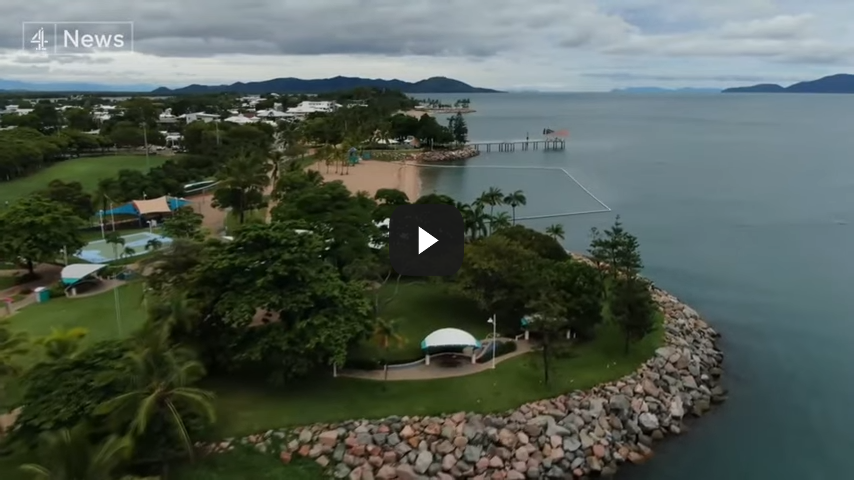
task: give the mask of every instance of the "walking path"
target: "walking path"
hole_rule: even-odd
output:
[[[474,364],[466,363],[456,367],[444,367],[439,360],[443,357],[438,357],[435,362],[428,365],[422,365],[406,368],[388,369],[388,381],[423,380],[458,377],[476,374],[491,369],[491,362]],[[384,369],[378,370],[348,370],[339,372],[337,376],[381,381],[385,379]],[[532,351],[531,341],[519,340],[515,341],[518,347],[515,351],[496,358],[496,364]],[[510,341],[514,339],[502,338],[498,340]]]

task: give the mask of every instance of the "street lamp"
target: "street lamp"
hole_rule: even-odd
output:
[[[494,315],[488,319],[488,323],[493,324],[492,353],[492,359],[491,368],[494,369],[496,368],[496,349],[497,327],[497,322],[496,315]]]

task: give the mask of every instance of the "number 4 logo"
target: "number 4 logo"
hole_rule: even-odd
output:
[[[46,40],[44,28],[39,28],[38,32],[31,38],[30,43],[36,45],[36,51],[45,51],[47,50],[46,46],[50,43]]]

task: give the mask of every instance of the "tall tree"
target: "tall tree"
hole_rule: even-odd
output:
[[[211,424],[215,418],[214,408],[211,402],[214,397],[213,393],[191,386],[205,375],[204,366],[194,358],[193,352],[180,348],[171,347],[167,337],[167,330],[153,327],[143,333],[136,349],[128,354],[132,367],[129,391],[106,402],[99,407],[100,412],[113,415],[120,420],[130,420],[129,435],[142,438],[157,419],[172,425],[174,434],[179,438],[188,456],[192,459],[194,455],[193,443],[184,418],[187,410],[200,414]]]
[[[374,197],[378,204],[373,214],[373,221],[380,222],[390,218],[392,213],[398,206],[407,205],[411,202],[406,194],[400,190],[384,188],[378,190]]]
[[[111,245],[114,255],[114,259],[118,259],[120,256],[120,251],[123,251],[125,244],[125,239],[117,232],[112,232],[106,235],[105,240],[106,244]]]
[[[457,287],[468,297],[478,302],[485,311],[496,313],[499,317],[519,321],[529,310],[528,306],[541,290],[542,275],[544,260],[537,254],[518,243],[501,236],[493,235],[466,246],[464,262],[457,275]]]
[[[503,205],[505,196],[500,188],[492,186],[488,190],[483,192],[478,199],[482,203],[490,207],[489,215],[493,216],[494,212],[494,208],[497,206]]]
[[[83,219],[88,219],[95,213],[92,198],[90,194],[85,192],[81,183],[74,181],[66,183],[58,179],[50,181],[48,188],[38,193],[49,200],[63,205],[72,210],[78,216]]]
[[[504,204],[509,205],[511,208],[513,224],[515,225],[516,217],[516,209],[517,207],[526,205],[527,199],[522,190],[517,190],[505,196],[503,200]]]
[[[270,182],[268,174],[269,164],[259,154],[248,151],[242,151],[226,162],[216,176],[219,182],[214,194],[213,205],[217,208],[230,208],[237,213],[240,225],[245,222],[245,215],[247,211],[262,208],[265,204],[263,192]]]
[[[203,216],[195,212],[189,207],[184,207],[173,211],[171,216],[164,221],[162,228],[165,235],[171,238],[179,238],[199,241],[204,238],[202,231]]]
[[[48,200],[40,196],[31,196],[19,200],[0,212],[0,254],[13,259],[23,259],[26,263],[30,275],[34,274],[35,263],[54,262],[64,248],[69,252],[76,252],[86,244],[79,229],[83,226],[82,220],[71,210],[63,205]]]
[[[361,283],[344,281],[334,267],[322,258],[328,244],[323,237],[310,231],[304,232],[306,224],[297,222],[275,221],[268,224],[249,224],[233,241],[212,245],[208,257],[194,269],[194,276],[186,284],[189,295],[203,307],[203,317],[208,318],[197,331],[199,335],[206,335],[200,344],[212,362],[227,368],[266,369],[273,381],[280,382],[290,378],[305,375],[318,368],[344,364],[349,348],[369,336],[372,322],[371,307]],[[259,311],[269,312],[276,320],[265,324],[254,323]]]
[[[550,292],[545,291],[531,303],[530,308],[534,313],[531,318],[528,328],[539,336],[543,366],[544,384],[549,386],[551,368],[550,361],[554,355],[554,347],[569,328],[563,303]]]
[[[376,204],[373,200],[363,195],[353,195],[339,180],[317,184],[307,181],[302,189],[294,191],[272,209],[271,216],[274,221],[291,221],[302,222],[310,229],[328,241],[328,248],[323,255],[331,261],[341,271],[348,264],[371,253],[370,242],[380,234],[372,219]],[[287,175],[299,176],[295,173]]]
[[[631,343],[641,340],[648,334],[655,330],[655,305],[651,298],[648,281],[641,278],[631,279],[620,275],[610,286],[607,296],[607,310],[611,319],[622,330],[625,339],[624,346],[625,353],[629,352]]]
[[[546,227],[546,234],[556,240],[565,240],[565,232],[563,224],[554,224]]]
[[[489,233],[491,234],[503,229],[511,227],[512,221],[509,213],[505,212],[499,212],[495,215],[491,215],[488,217],[489,229]]]
[[[468,127],[466,121],[461,113],[457,113],[456,115],[450,117],[448,121],[448,128],[453,138],[454,142],[459,143],[466,143],[468,140]]]
[[[384,381],[388,381],[388,354],[390,347],[403,345],[407,339],[400,334],[397,321],[393,319],[377,318],[373,328],[373,341],[382,351],[382,359],[384,367]]]

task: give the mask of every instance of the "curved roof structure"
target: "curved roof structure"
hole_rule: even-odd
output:
[[[422,341],[421,346],[422,350],[437,347],[469,347],[480,348],[481,342],[468,332],[454,328],[444,328],[435,331],[430,334]]]
[[[66,285],[72,285],[80,281],[89,275],[97,272],[108,266],[104,264],[72,264],[64,267],[61,272],[62,282]]]
[[[153,199],[139,200],[132,201],[120,206],[107,211],[100,211],[99,213],[102,217],[109,215],[129,215],[138,216],[162,213],[169,213],[177,209],[191,204],[191,202],[185,199],[175,197],[164,196]]]

